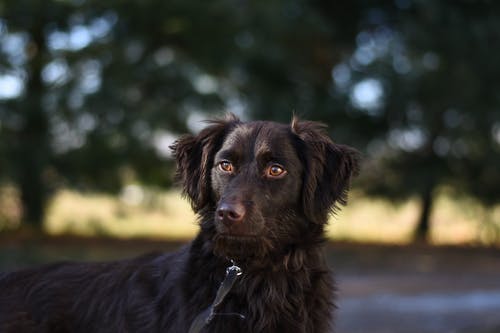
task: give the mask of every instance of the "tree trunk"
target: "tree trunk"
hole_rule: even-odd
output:
[[[43,33],[43,25],[37,25],[30,31],[33,39],[33,53],[28,65],[29,77],[26,82],[24,95],[20,100],[18,112],[22,115],[23,119],[22,125],[17,132],[17,141],[14,149],[16,168],[16,182],[21,194],[21,200],[23,211],[22,223],[34,229],[41,230],[45,212],[46,197],[48,192],[43,178],[43,174],[47,167],[49,158],[49,133],[48,118],[42,107],[42,99],[44,87],[41,77],[41,73],[44,63],[45,43]]]
[[[38,117],[35,113],[26,117],[26,124],[20,133],[19,138],[19,145],[17,153],[17,185],[20,191],[23,215],[23,223],[37,229],[41,229],[45,213],[46,195],[47,194],[46,185],[43,179],[43,174],[47,164],[47,144],[46,121],[45,117]],[[32,111],[39,113],[42,110]]]
[[[430,217],[432,208],[433,200],[433,186],[428,186],[421,194],[421,211],[418,223],[415,231],[414,238],[414,242],[423,242],[425,243],[430,241]]]

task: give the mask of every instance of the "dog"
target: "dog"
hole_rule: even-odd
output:
[[[107,263],[59,263],[3,274],[0,278],[0,332],[224,332],[266,332],[323,333],[333,331],[334,294],[335,285],[323,254],[324,230],[329,215],[346,203],[351,178],[358,173],[359,155],[355,149],[334,142],[328,137],[323,124],[295,119],[289,124],[262,121],[242,122],[232,114],[223,119],[213,120],[197,135],[184,135],[171,146],[176,162],[177,178],[199,219],[200,230],[193,241],[174,253],[150,254],[133,259]]]

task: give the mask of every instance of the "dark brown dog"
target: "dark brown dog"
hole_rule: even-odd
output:
[[[118,262],[93,264],[63,263],[6,274],[0,277],[0,332],[187,332],[197,316],[210,308],[231,259],[244,271],[222,302],[215,310],[218,314],[202,328],[203,332],[298,332],[322,333],[332,331],[333,299],[334,285],[322,251],[324,229],[329,213],[345,203],[351,177],[359,170],[356,150],[332,142],[318,123],[294,120],[290,126],[271,122],[241,122],[232,115],[223,120],[214,121],[198,135],[181,137],[173,146],[177,164],[178,177],[199,218],[200,232],[191,243],[176,253],[153,255]]]

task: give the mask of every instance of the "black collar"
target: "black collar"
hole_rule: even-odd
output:
[[[231,261],[233,265],[226,269],[226,275],[217,292],[214,302],[206,309],[196,316],[194,320],[189,329],[189,333],[199,333],[207,325],[211,322],[216,315],[232,315],[237,316],[241,319],[246,319],[242,314],[234,313],[216,313],[215,310],[223,301],[233,286],[238,276],[242,274],[241,268],[235,265],[234,261]]]

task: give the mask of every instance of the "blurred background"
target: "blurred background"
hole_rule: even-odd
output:
[[[338,1],[318,0],[216,0],[208,1],[178,0],[51,0],[0,0],[0,271],[62,259],[99,260],[119,258],[154,249],[172,249],[192,238],[197,229],[194,214],[173,183],[173,160],[168,146],[183,133],[200,131],[204,121],[231,111],[244,120],[261,119],[289,122],[293,114],[328,124],[331,136],[336,141],[356,147],[365,155],[361,176],[354,182],[349,206],[330,220],[328,256],[340,280],[338,332],[500,332],[500,3],[495,1],[369,0]]]

